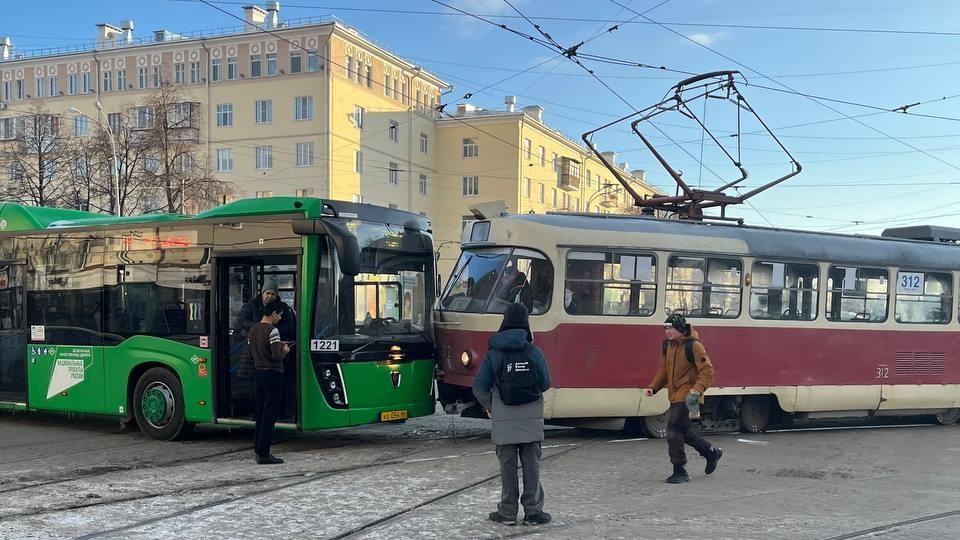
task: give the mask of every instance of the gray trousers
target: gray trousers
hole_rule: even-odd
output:
[[[498,512],[504,517],[515,518],[518,513],[518,500],[524,506],[525,515],[530,516],[541,512],[544,504],[544,494],[539,480],[541,451],[540,441],[527,443],[504,445],[497,445],[496,450],[501,472],[501,500],[498,506]],[[518,460],[522,464],[523,486],[523,491],[521,496],[518,480]]]

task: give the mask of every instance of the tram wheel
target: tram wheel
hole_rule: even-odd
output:
[[[936,422],[942,425],[950,425],[956,423],[960,420],[960,408],[956,408],[952,409],[949,409],[939,414],[935,415]]]
[[[772,400],[767,396],[745,396],[742,401],[740,408],[740,416],[741,428],[744,432],[753,433],[759,433],[765,431],[770,420],[772,409]]]
[[[157,367],[148,370],[139,378],[134,390],[132,406],[135,417],[142,432],[152,439],[168,441],[180,439],[189,434],[193,425],[185,420],[185,407],[181,383],[171,371],[165,368]]]
[[[665,438],[667,434],[667,413],[654,416],[647,416],[641,417],[641,424],[645,435],[650,438],[659,439]]]

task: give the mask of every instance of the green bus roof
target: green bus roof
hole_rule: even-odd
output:
[[[298,213],[302,213],[305,218],[314,218],[322,216],[324,205],[323,201],[317,198],[271,197],[263,198],[243,199],[202,212],[194,216],[179,214],[149,214],[119,217],[90,212],[67,209],[25,206],[13,203],[0,203],[0,231],[10,232],[62,228],[141,224],[166,225],[203,219],[215,219]]]

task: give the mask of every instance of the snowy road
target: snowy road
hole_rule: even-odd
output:
[[[274,452],[288,460],[281,466],[254,465],[249,430],[199,429],[190,442],[154,443],[135,433],[118,433],[114,422],[0,414],[0,538],[353,538],[376,539],[415,538],[779,538],[802,539],[954,537],[960,525],[960,426],[919,426],[709,436],[726,453],[717,474],[705,478],[700,457],[691,457],[691,483],[672,487],[661,482],[669,473],[664,441],[625,438],[624,434],[564,429],[551,430],[544,445],[543,484],[554,523],[544,527],[505,527],[484,520],[499,498],[497,467],[485,421],[436,416],[397,425],[383,425],[308,434],[283,434]]]

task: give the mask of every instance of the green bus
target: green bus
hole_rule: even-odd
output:
[[[286,361],[286,398],[277,426],[293,430],[310,430],[399,420],[433,413],[435,360],[431,315],[437,280],[430,225],[424,216],[368,205],[312,198],[243,199],[193,216],[160,214],[118,218],[80,211],[0,204],[0,409],[60,411],[118,416],[123,422],[134,421],[151,438],[169,440],[185,437],[196,423],[253,425],[253,370],[245,338],[257,298],[265,287],[274,289],[291,309],[286,322],[292,350]]]

